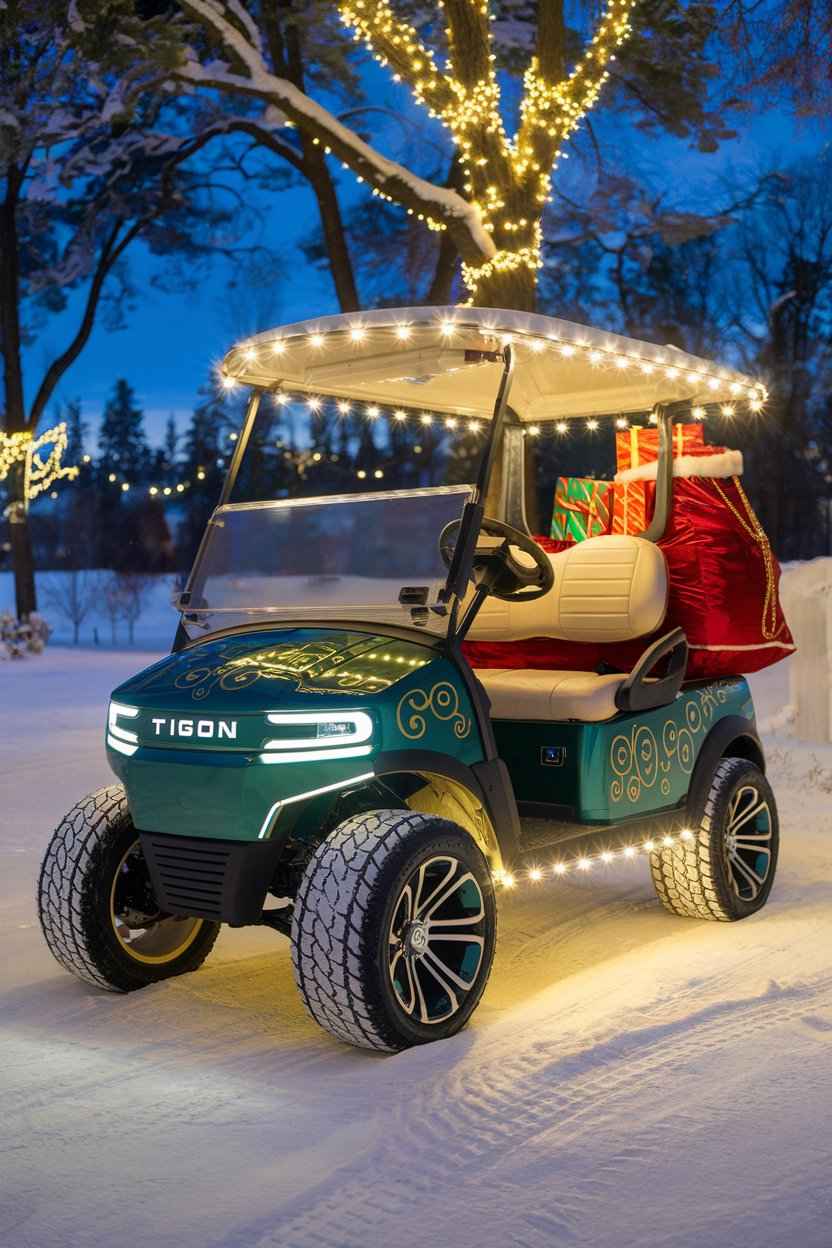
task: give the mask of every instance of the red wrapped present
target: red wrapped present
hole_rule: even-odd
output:
[[[557,480],[551,530],[552,539],[574,542],[611,532],[612,493],[612,482],[570,477],[561,477]]]
[[[646,529],[652,516],[655,496],[655,482],[638,480],[614,484],[614,496],[611,532],[618,534],[638,535]]]
[[[616,460],[618,473],[653,463],[658,459],[659,439],[659,430],[655,427],[642,427],[632,426],[627,429],[616,433]],[[688,455],[703,454],[704,440],[703,426],[699,423],[693,424],[683,424],[677,423],[672,426],[673,458]]]

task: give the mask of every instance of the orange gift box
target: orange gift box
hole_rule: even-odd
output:
[[[658,428],[648,428],[632,426],[626,430],[616,432],[616,449],[617,471],[621,472],[640,467],[645,464],[658,461],[659,433]],[[677,424],[672,425],[673,458],[685,455],[698,455],[710,453],[711,448],[705,446],[703,428],[701,424]]]
[[[613,487],[612,534],[638,535],[646,529],[653,514],[655,495],[655,481],[616,482]]]

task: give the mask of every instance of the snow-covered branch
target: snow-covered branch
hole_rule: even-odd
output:
[[[179,79],[196,86],[257,99],[279,110],[283,115],[370,185],[376,193],[401,205],[410,213],[448,230],[463,258],[474,264],[494,256],[496,248],[490,235],[483,225],[478,208],[454,191],[426,180],[397,162],[383,156],[327,110],[286,79],[273,74],[260,51],[226,15],[226,6],[214,0],[182,0],[183,6],[217,37],[235,67],[219,62],[201,65],[194,55],[188,55],[176,70]],[[267,124],[265,114],[260,125]]]
[[[433,51],[422,42],[415,28],[397,17],[387,0],[338,0],[338,10],[343,22],[355,32],[355,39],[364,43],[380,63],[388,67],[396,80],[401,80],[411,88],[417,99],[438,115],[443,116],[458,105],[459,101],[453,82],[437,67]]]

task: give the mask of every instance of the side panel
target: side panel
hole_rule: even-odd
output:
[[[602,724],[582,724],[571,722],[533,723],[497,721],[495,729],[499,751],[509,767],[518,802],[523,806],[549,805],[552,817],[584,824],[610,824],[672,808],[684,803],[702,745],[712,728],[725,717],[735,717],[753,730],[755,712],[746,680],[733,678],[685,689],[670,706],[643,713],[621,716]]]

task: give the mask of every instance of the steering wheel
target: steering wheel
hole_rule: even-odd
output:
[[[486,584],[491,595],[503,600],[532,601],[546,594],[554,584],[554,572],[547,554],[531,537],[508,524],[488,517],[482,517],[480,532],[503,540],[499,546],[475,547],[472,567],[481,573],[480,584]],[[450,567],[461,521],[457,519],[444,526],[439,538],[439,551],[446,566]],[[510,553],[513,546],[532,559],[533,567],[521,563]]]

